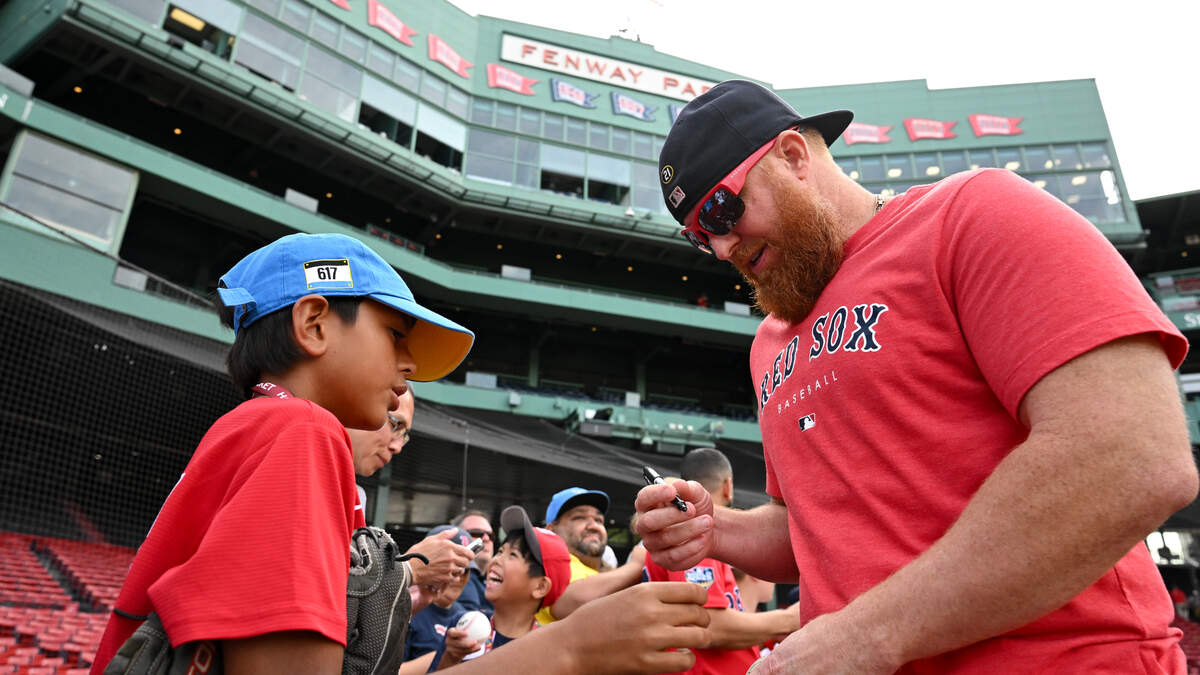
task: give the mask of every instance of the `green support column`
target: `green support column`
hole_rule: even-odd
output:
[[[538,387],[540,378],[539,374],[540,366],[540,340],[530,349],[529,358],[528,385],[531,387]]]
[[[646,365],[645,361],[639,360],[635,366],[635,382],[636,390],[640,397],[644,400],[646,396]]]

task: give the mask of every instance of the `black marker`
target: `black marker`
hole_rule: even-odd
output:
[[[652,468],[644,465],[642,473],[647,485],[660,484],[665,484],[664,479]],[[673,499],[673,504],[681,511],[687,512],[687,504],[676,494]]]

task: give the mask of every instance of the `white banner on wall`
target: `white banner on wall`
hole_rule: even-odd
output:
[[[716,83],[681,74],[658,70],[642,65],[621,61],[605,56],[571,49],[504,33],[502,37],[501,58],[506,61],[532,67],[680,100],[688,101],[713,87]]]

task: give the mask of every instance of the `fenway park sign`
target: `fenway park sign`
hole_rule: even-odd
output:
[[[688,101],[713,87],[716,83],[695,78],[686,75],[659,70],[642,65],[616,60],[609,57],[515,36],[504,33],[501,46],[501,59],[510,62],[670,98]]]

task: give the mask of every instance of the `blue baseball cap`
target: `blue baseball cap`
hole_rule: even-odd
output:
[[[220,278],[219,297],[224,305],[234,307],[234,333],[270,313],[291,305],[305,295],[340,296],[365,296],[416,319],[406,344],[416,364],[416,371],[408,379],[415,381],[434,381],[452,372],[468,354],[475,338],[472,331],[416,303],[410,290],[394,269],[376,253],[357,239],[341,234],[300,234],[285,236],[249,254]]]
[[[610,502],[608,495],[602,491],[588,490],[578,487],[571,487],[560,491],[553,496],[547,508],[545,522],[549,524],[557,520],[560,514],[580,505],[593,505],[602,513],[606,513]]]
[[[440,525],[430,530],[426,536],[428,537],[436,535],[448,530],[457,530],[456,534],[450,537],[450,541],[463,546],[469,546],[471,539],[469,534],[461,528],[453,525],[446,524]]]

